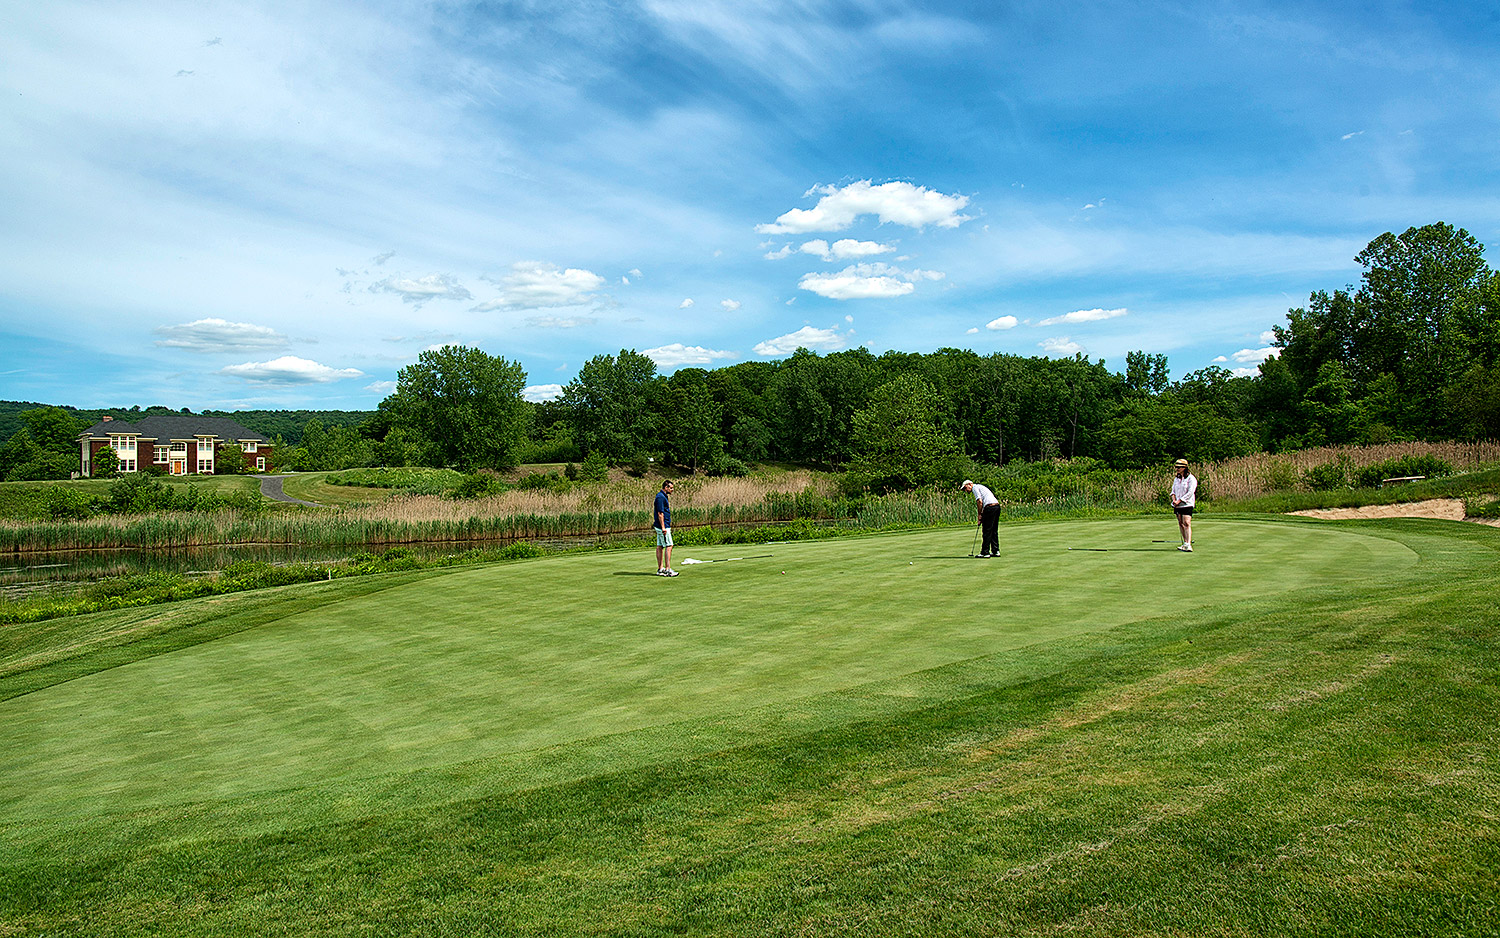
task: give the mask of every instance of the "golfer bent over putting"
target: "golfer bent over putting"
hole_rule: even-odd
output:
[[[671,553],[673,544],[671,532],[671,515],[669,497],[674,487],[672,480],[667,480],[662,483],[660,491],[656,494],[653,512],[653,526],[656,536],[656,553],[658,565],[657,575],[674,577],[679,574],[671,568]]]
[[[998,557],[998,526],[999,508],[998,501],[990,489],[971,480],[965,480],[962,485],[963,490],[975,495],[978,521],[982,528],[982,545],[979,557],[984,558]]]

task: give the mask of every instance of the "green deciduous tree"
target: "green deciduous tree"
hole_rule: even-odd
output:
[[[399,371],[396,391],[380,405],[391,414],[393,428],[402,429],[425,465],[470,471],[482,468],[505,469],[514,466],[514,455],[525,438],[527,411],[521,396],[527,378],[519,364],[467,346],[450,345],[422,352],[417,362]]]
[[[937,393],[924,378],[908,372],[870,393],[868,406],[853,415],[852,445],[854,452],[843,484],[850,489],[905,490],[936,483],[955,484],[965,462],[958,439],[938,426],[941,402]]]
[[[653,415],[650,409],[649,391],[656,377],[656,366],[652,359],[633,350],[621,350],[618,355],[598,355],[586,362],[577,376],[564,387],[561,400],[573,432],[573,439],[586,456],[597,453],[612,464],[623,464],[644,453],[652,441]]]

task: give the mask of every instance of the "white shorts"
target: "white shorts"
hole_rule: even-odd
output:
[[[673,542],[670,528],[666,529],[656,529],[656,547],[669,547],[673,546]]]

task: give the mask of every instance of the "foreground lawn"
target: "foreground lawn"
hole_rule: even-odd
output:
[[[596,554],[306,586],[11,629],[0,648],[0,934],[1044,934],[1489,934],[1500,928],[1496,644],[1500,531],[1435,521],[1340,524],[1203,518],[1195,555],[1176,553],[1169,518],[1007,526],[1005,560],[967,560],[970,531],[951,530],[752,548],[677,549],[679,579],[655,578],[647,553]],[[746,559],[687,566],[684,559]]]

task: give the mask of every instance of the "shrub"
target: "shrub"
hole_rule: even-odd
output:
[[[1426,454],[1397,457],[1367,466],[1359,470],[1355,477],[1356,487],[1369,488],[1377,487],[1387,478],[1419,476],[1434,478],[1453,474],[1454,468],[1450,463],[1438,457]]]
[[[589,453],[583,462],[579,474],[582,481],[589,482],[602,482],[608,479],[608,464],[603,452],[596,450]]]
[[[1313,491],[1330,491],[1349,487],[1352,462],[1350,456],[1341,453],[1338,457],[1320,465],[1310,468],[1303,473],[1303,483]]]
[[[720,453],[713,458],[705,467],[706,474],[713,476],[726,476],[740,478],[748,476],[749,472],[748,466],[742,461],[726,454]]]
[[[457,498],[479,498],[497,494],[505,490],[505,485],[493,471],[480,470],[472,473],[466,474],[451,491],[453,496]]]
[[[527,542],[515,542],[501,549],[495,553],[500,559],[511,560],[537,558],[545,555],[545,550],[538,546]]]

